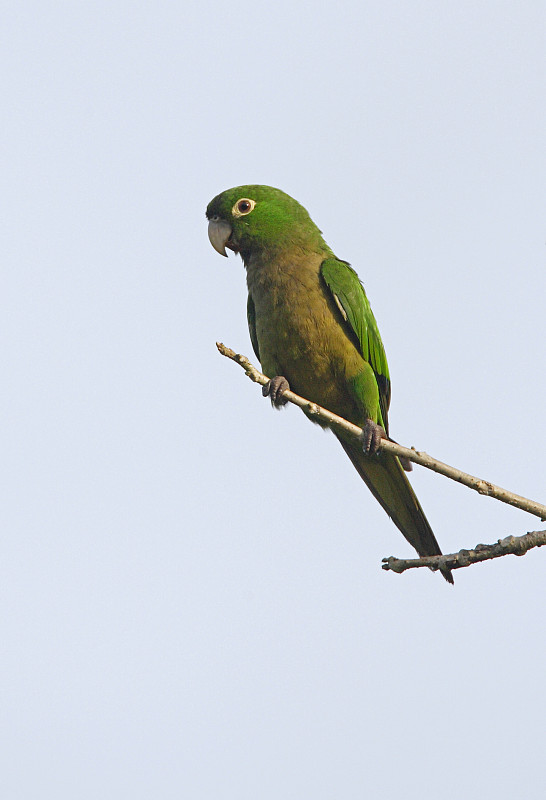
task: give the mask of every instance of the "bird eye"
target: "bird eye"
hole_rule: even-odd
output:
[[[254,208],[256,204],[254,200],[247,198],[242,198],[237,201],[233,207],[232,212],[233,216],[238,217],[246,215],[250,213]]]

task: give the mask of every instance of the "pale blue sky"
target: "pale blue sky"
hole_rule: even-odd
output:
[[[339,446],[292,408],[276,414],[239,369],[216,354],[216,339],[251,356],[246,326],[244,269],[239,258],[221,259],[208,244],[204,212],[210,198],[232,185],[255,182],[278,186],[304,203],[337,254],[354,265],[364,282],[384,340],[393,379],[391,430],[395,439],[545,503],[545,104],[545,14],[542,2],[273,3],[49,2],[5,3],[1,36],[3,220],[1,451],[3,484],[0,578],[1,796],[7,800],[63,799],[322,800],[544,797],[545,553],[538,551],[457,572],[455,589],[423,569],[399,577],[380,570],[382,556],[411,554],[410,548],[358,478]],[[411,479],[445,551],[540,528],[539,521],[418,468]]]

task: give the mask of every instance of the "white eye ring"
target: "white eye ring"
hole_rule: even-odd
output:
[[[235,217],[239,217],[247,215],[252,212],[256,204],[254,200],[247,198],[240,198],[234,205],[232,209],[232,215]]]

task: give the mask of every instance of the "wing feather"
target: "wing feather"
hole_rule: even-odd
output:
[[[259,348],[256,330],[256,319],[254,303],[250,294],[249,293],[247,303],[247,318],[250,336],[253,349],[259,361],[261,361],[259,352]]]
[[[344,323],[348,328],[351,336],[355,337],[363,357],[371,366],[375,375],[379,391],[381,413],[386,431],[388,434],[388,412],[391,392],[389,371],[386,356],[375,318],[363,286],[357,274],[348,263],[335,258],[328,258],[321,264],[321,273],[323,278],[341,312]]]

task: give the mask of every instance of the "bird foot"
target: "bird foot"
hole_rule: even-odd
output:
[[[290,389],[289,383],[284,376],[276,376],[267,382],[262,388],[262,393],[264,397],[270,396],[272,406],[278,409],[282,408],[288,401],[287,399],[283,398],[283,394]]]
[[[367,419],[363,427],[361,438],[363,449],[366,454],[372,455],[377,453],[381,446],[381,440],[388,438],[382,426],[369,419]]]

